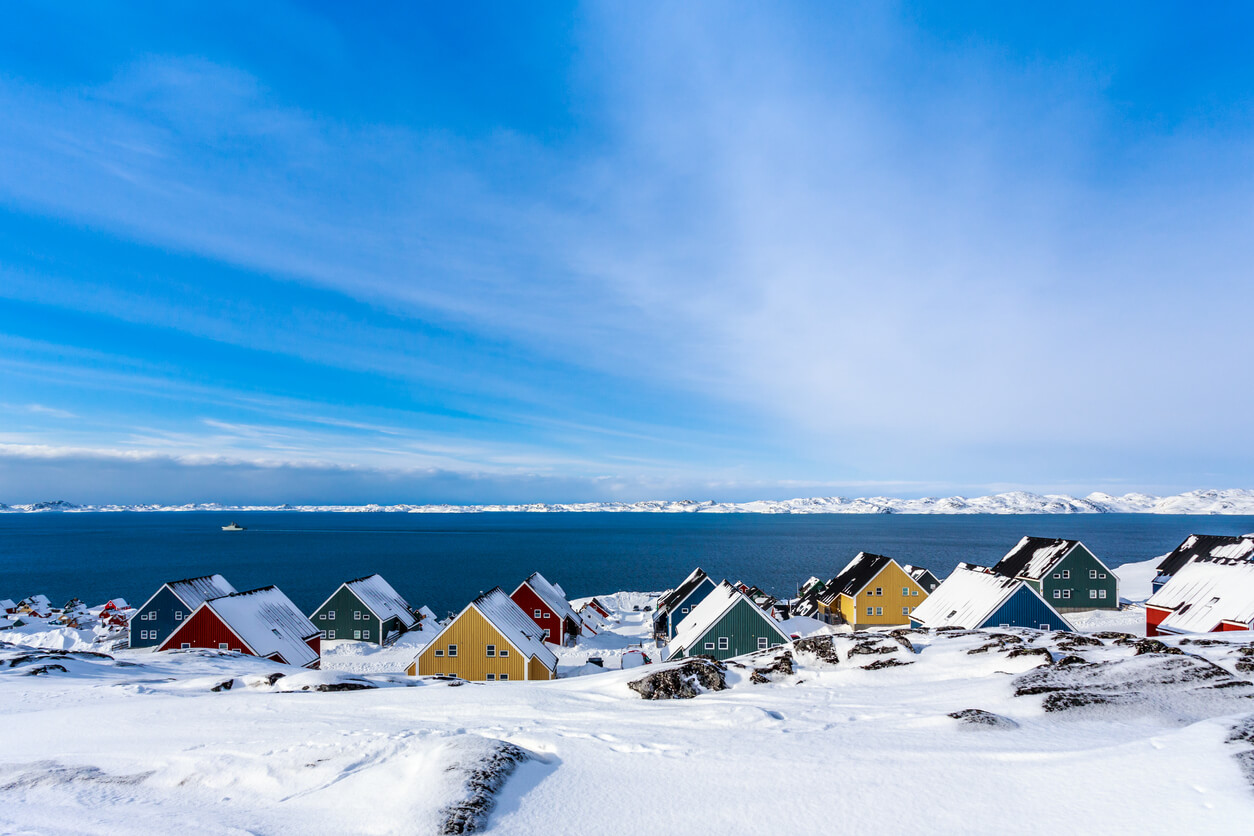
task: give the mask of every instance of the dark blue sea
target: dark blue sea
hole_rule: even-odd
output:
[[[1238,534],[1254,532],[1254,517],[1127,515],[970,516],[897,515],[720,515],[627,513],[489,514],[316,513],[300,512],[202,513],[0,513],[0,597],[17,599],[40,591],[59,602],[76,596],[91,604],[119,595],[138,605],[166,580],[220,572],[239,590],[276,583],[305,611],[319,605],[342,581],[379,571],[414,605],[427,604],[441,616],[496,585],[511,589],[535,569],[562,585],[572,598],[620,590],[660,590],[676,585],[698,564],[714,576],[746,581],[779,596],[793,595],[799,582],[812,575],[830,577],[860,550],[883,553],[945,575],[960,561],[991,565],[1023,535],[1079,538],[1112,567],[1165,554],[1190,533]],[[219,527],[237,519],[248,531],[228,534]]]

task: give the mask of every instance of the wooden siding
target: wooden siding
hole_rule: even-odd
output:
[[[772,628],[773,623],[766,613],[746,599],[741,599],[700,637],[677,658],[700,655],[708,655],[720,660],[727,659],[758,650],[758,638],[766,638],[768,647],[784,643],[777,630]],[[719,650],[719,638],[727,638],[728,648]],[[712,643],[714,648],[706,648],[705,643]]]
[[[202,607],[177,630],[162,643],[160,650],[181,649],[184,643],[193,648],[222,649],[221,645],[226,645],[225,649],[249,655],[255,655],[229,627],[208,607]]]
[[[159,647],[191,615],[191,611],[167,586],[163,586],[155,596],[128,621],[130,632],[130,647],[135,648]],[[145,617],[155,615],[155,618]],[[155,637],[148,638],[155,633]]]
[[[1160,635],[1158,627],[1167,616],[1171,614],[1171,610],[1152,606],[1146,606],[1146,637],[1152,637]]]
[[[1051,630],[1071,630],[1069,626],[1025,585],[1020,587],[1007,601],[978,627],[994,628],[1004,625],[1040,629],[1042,625],[1048,625]]]
[[[468,608],[434,641],[423,650],[418,659],[417,675],[449,674],[473,681],[485,681],[491,672],[497,680],[504,673],[512,680],[523,680],[528,671],[526,658],[508,643],[500,632],[475,609]],[[487,658],[486,651],[488,644],[495,646],[497,656]],[[449,645],[457,645],[457,657],[448,656]],[[503,659],[499,654],[502,649],[509,650],[509,656]],[[444,656],[435,656],[436,649],[444,652]]]
[[[857,596],[839,595],[837,601],[840,614],[846,622],[858,629],[887,626],[906,626],[910,624],[909,613],[928,597],[928,592],[894,562],[889,562]],[[867,614],[868,607],[872,608],[871,614]],[[881,590],[881,594],[876,594],[877,589]]]
[[[528,667],[528,678],[532,680],[546,681],[554,678],[555,672],[546,667],[543,661],[537,657],[533,657],[530,661]]]
[[[699,604],[718,586],[712,579],[707,577],[702,580],[685,599],[677,603],[673,610],[667,614],[667,623],[666,638],[669,640],[674,638],[678,631],[678,626],[691,612]]]
[[[550,644],[563,645],[566,633],[563,619],[537,595],[529,585],[524,584],[510,597],[540,629],[549,631],[549,637],[544,640]],[[540,611],[540,617],[536,618],[536,611]]]
[[[348,587],[341,586],[329,601],[311,615],[311,620],[320,631],[325,631],[327,640],[358,640],[382,644],[386,634],[380,621]],[[355,613],[360,613],[360,618],[354,618]]]
[[[1096,609],[1118,609],[1117,577],[1080,543],[1039,582],[1029,581],[1046,600],[1060,612],[1086,611]],[[1092,591],[1100,595],[1104,590],[1106,598],[1090,598]],[[1091,572],[1097,572],[1098,578],[1090,577]],[[1056,577],[1065,574],[1070,577]]]

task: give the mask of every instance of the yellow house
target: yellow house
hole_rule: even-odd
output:
[[[892,558],[863,552],[858,554],[839,574],[828,583],[818,599],[819,618],[829,622],[845,622],[857,629],[887,626],[909,626],[909,615],[930,593]]]
[[[408,676],[450,674],[471,681],[549,680],[556,677],[557,658],[545,644],[536,623],[498,586],[471,602],[424,648],[407,669]]]

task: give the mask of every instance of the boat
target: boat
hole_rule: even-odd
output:
[[[233,521],[228,525],[222,527],[222,531],[242,531],[246,530],[246,528]]]

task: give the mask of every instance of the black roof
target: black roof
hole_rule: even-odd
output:
[[[821,599],[828,603],[840,594],[854,595],[870,582],[893,559],[882,555],[860,552],[848,566],[830,582],[826,586]]]
[[[1011,578],[1023,576],[1038,579],[1045,576],[1059,560],[1073,549],[1080,541],[1060,538],[1045,538],[1025,536],[1019,543],[996,564],[991,568],[994,572]],[[1043,549],[1055,549],[1054,554],[1047,560],[1034,567],[1035,573],[1030,575],[1024,575],[1036,554]]]
[[[659,613],[674,607],[683,600],[704,581],[709,577],[699,566],[681,585],[659,599],[656,609]]]
[[[1187,563],[1196,558],[1208,558],[1214,556],[1214,551],[1223,547],[1238,545],[1245,541],[1250,541],[1254,539],[1248,536],[1222,535],[1201,535],[1195,534],[1188,537],[1157,566],[1158,575],[1172,576]],[[1251,551],[1254,552],[1254,543],[1251,543]]]

